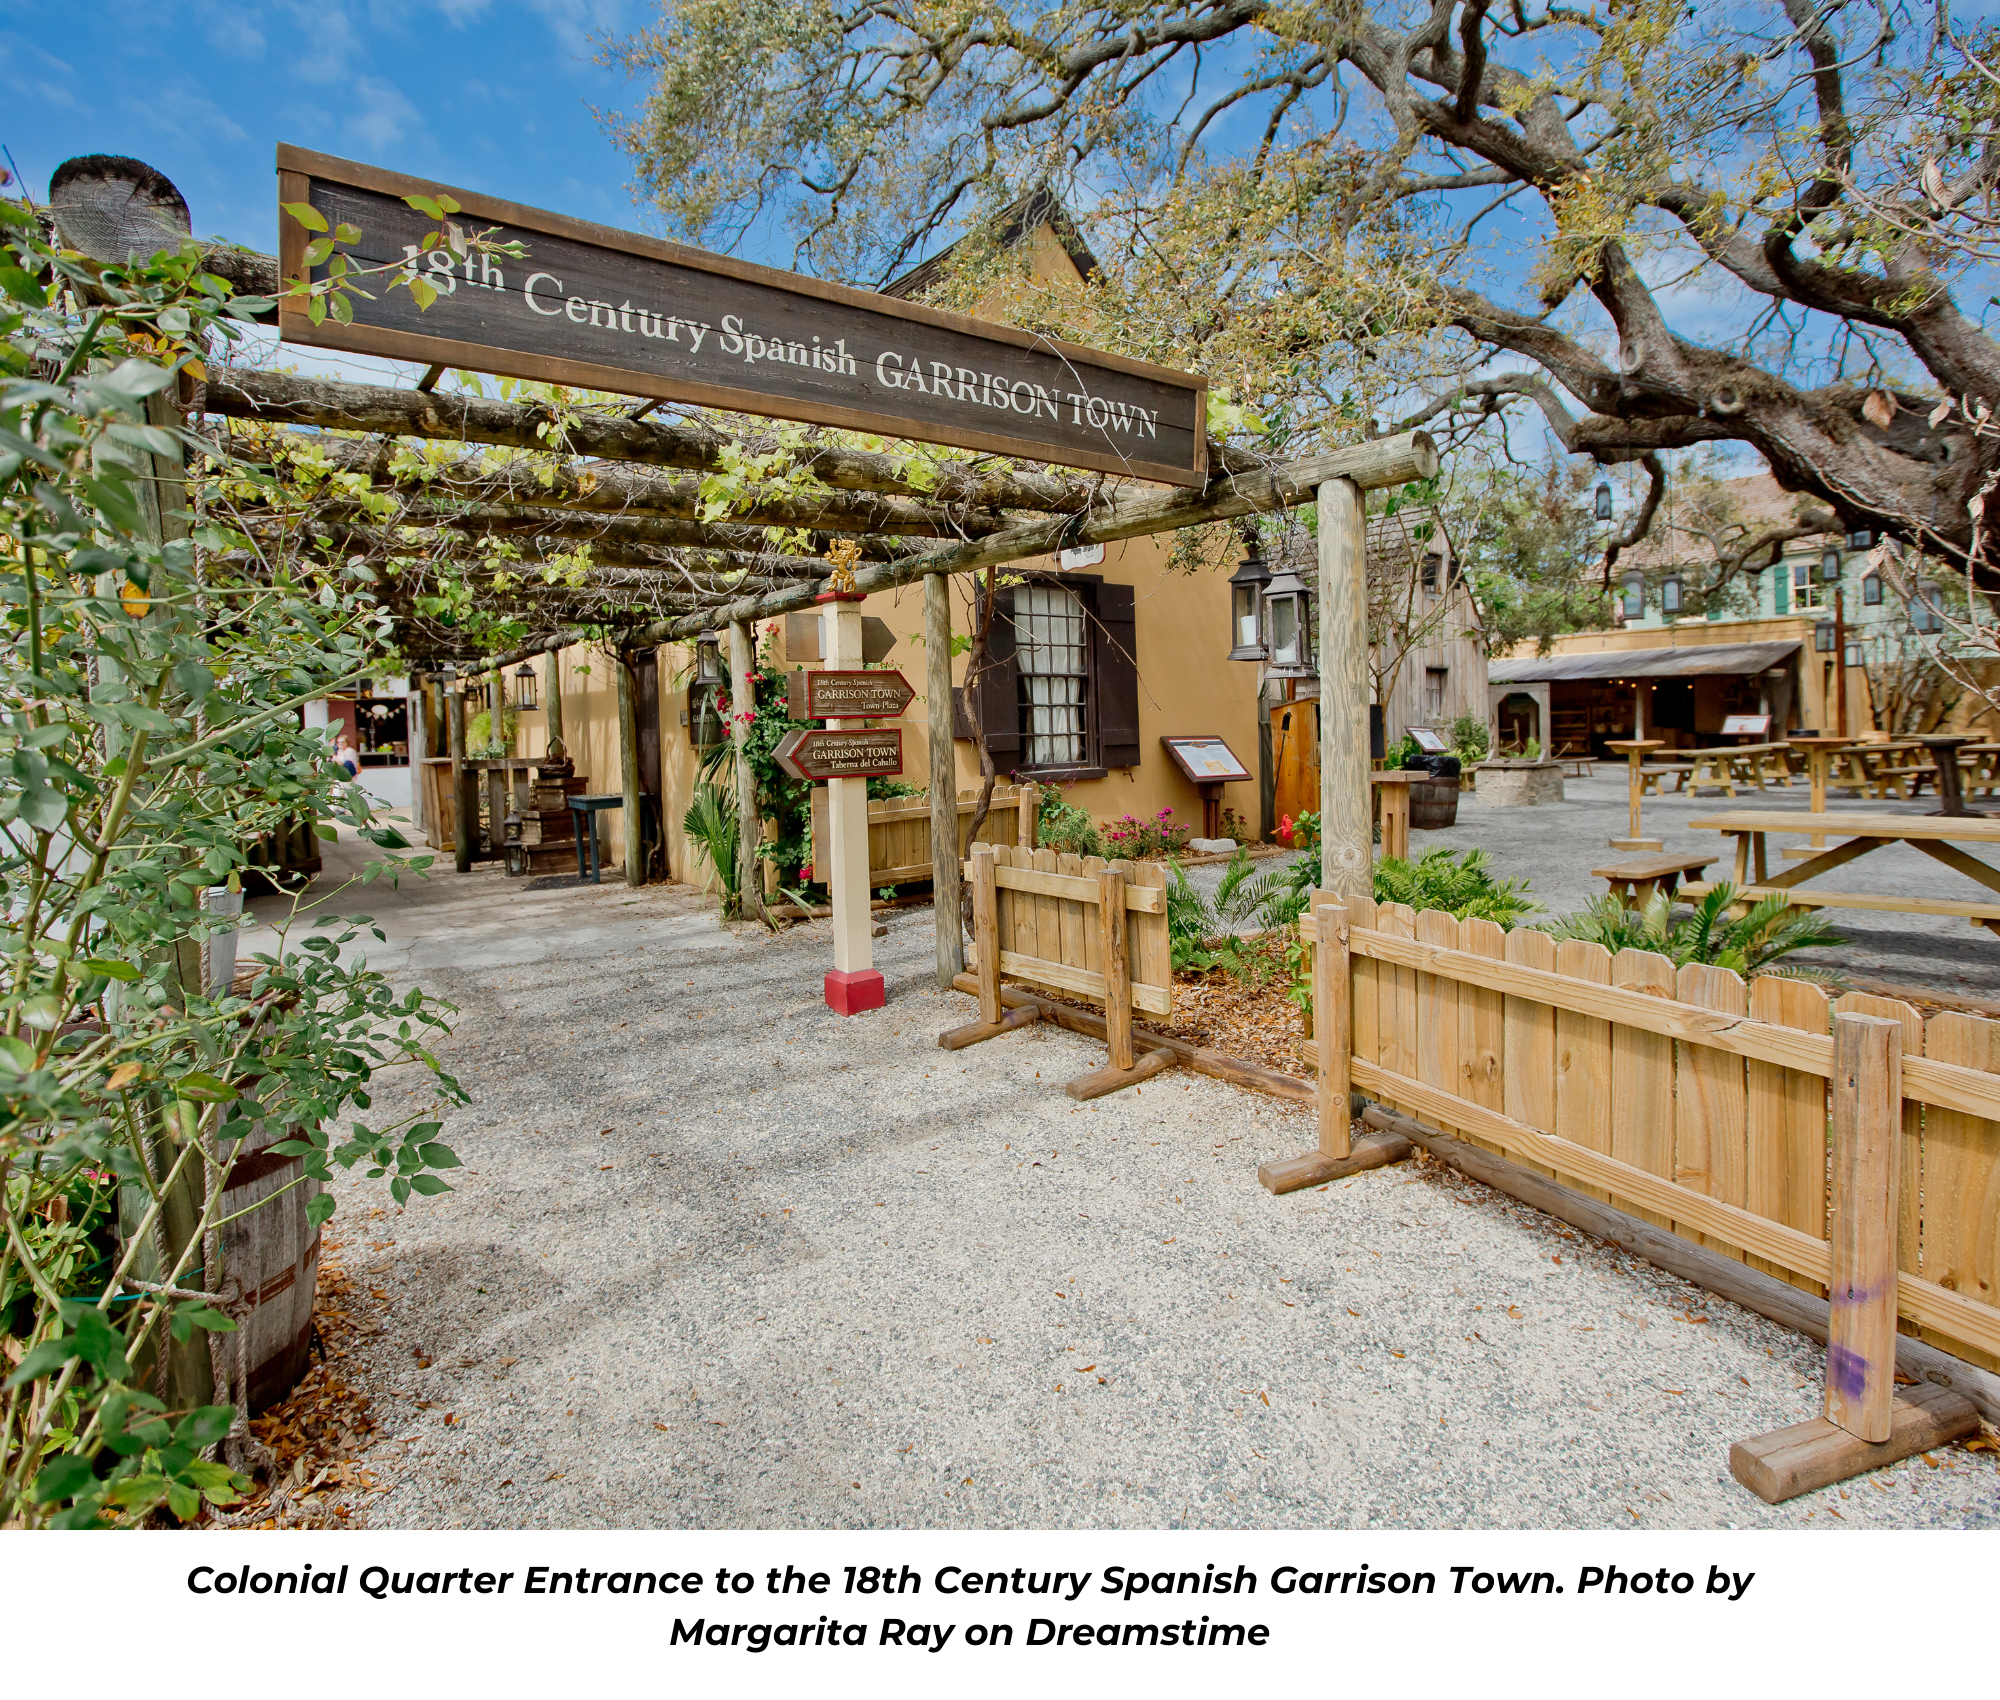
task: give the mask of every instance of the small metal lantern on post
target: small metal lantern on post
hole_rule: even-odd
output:
[[[516,671],[515,704],[518,710],[533,711],[539,707],[538,687],[539,681],[535,669],[524,660]]]
[[[1256,534],[1252,532],[1247,538],[1247,554],[1230,579],[1233,642],[1227,658],[1233,661],[1262,661],[1268,653],[1264,637],[1264,595],[1272,576],[1262,557]]]
[[[1316,678],[1310,644],[1309,605],[1312,596],[1302,576],[1288,568],[1271,577],[1263,592],[1268,675],[1278,678]]]
[[[699,634],[696,645],[696,667],[695,684],[712,690],[723,686],[725,678],[720,659],[721,632],[710,630]]]
[[[1835,622],[1828,620],[1815,622],[1814,633],[1814,647],[1816,652],[1822,654],[1831,654],[1836,650],[1837,632]]]

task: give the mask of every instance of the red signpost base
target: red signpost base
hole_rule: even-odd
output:
[[[873,969],[851,971],[831,970],[826,974],[824,990],[825,1000],[829,1008],[845,1017],[884,1007],[886,1003],[886,990],[883,974]]]

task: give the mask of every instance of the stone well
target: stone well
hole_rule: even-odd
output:
[[[1563,772],[1560,762],[1504,758],[1495,758],[1476,764],[1478,775],[1478,795],[1484,804],[1494,807],[1517,807],[1536,806],[1564,801]]]

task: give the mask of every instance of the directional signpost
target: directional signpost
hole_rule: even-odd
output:
[[[775,759],[793,777],[815,783],[837,779],[860,779],[897,774],[902,767],[902,745],[900,728],[855,731],[818,729],[790,732],[773,751]]]
[[[899,717],[916,695],[899,671],[828,669],[788,675],[789,709],[796,719],[854,718],[859,719],[890,719]]]

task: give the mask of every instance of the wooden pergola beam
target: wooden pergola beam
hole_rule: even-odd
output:
[[[372,386],[286,373],[219,367],[206,380],[204,410],[220,416],[323,429],[487,444],[547,454],[551,451],[697,472],[719,470],[738,440],[706,427],[602,413],[561,411],[547,404]],[[857,450],[810,439],[800,451],[800,463],[831,489],[904,497],[930,505],[963,505],[971,509],[1076,512],[1089,507],[1098,480],[925,460],[923,472],[913,479],[908,457]],[[776,433],[740,440],[744,446],[776,446]]]

